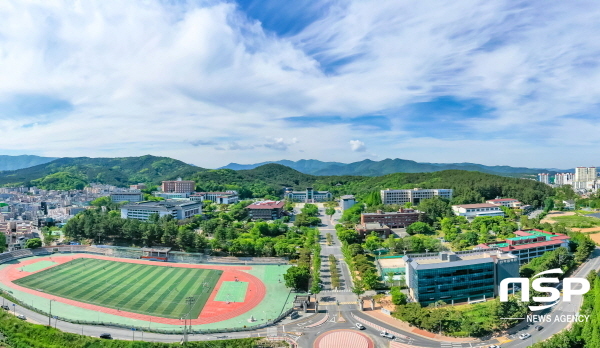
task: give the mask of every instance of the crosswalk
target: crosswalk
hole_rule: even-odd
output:
[[[444,343],[440,343],[440,347],[443,348],[463,348],[463,347],[462,343],[458,343],[442,342]]]
[[[319,306],[333,306],[338,304],[335,302],[327,302],[325,303],[321,302],[320,301]],[[340,305],[357,304],[357,302],[355,301],[349,301],[345,302],[339,302]]]

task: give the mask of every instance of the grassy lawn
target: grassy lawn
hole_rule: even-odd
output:
[[[569,216],[552,217],[552,220],[556,221],[563,224],[567,227],[572,228],[590,228],[600,226],[600,219],[598,218],[586,216],[578,215],[573,215]]]
[[[105,307],[143,314],[169,318],[183,318],[189,309],[184,300],[188,297],[192,297],[196,300],[191,309],[191,318],[197,318],[223,271],[216,270],[135,264],[124,262],[80,258],[14,281],[19,285],[61,297]]]

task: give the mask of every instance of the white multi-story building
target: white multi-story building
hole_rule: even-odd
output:
[[[119,192],[111,193],[110,196],[111,200],[116,203],[121,202],[138,202],[143,201],[143,193],[139,191],[131,191],[129,192]]]
[[[285,198],[291,201],[296,202],[314,203],[315,202],[323,202],[332,200],[332,194],[328,191],[315,191],[312,187],[308,187],[305,191],[294,191],[285,193]]]
[[[237,191],[231,190],[230,191],[220,192],[196,192],[190,195],[190,199],[194,201],[199,201],[208,200],[218,204],[234,204],[239,202],[239,197]]]
[[[454,214],[458,216],[464,216],[468,218],[472,218],[480,216],[504,216],[504,213],[501,209],[499,205],[492,204],[486,203],[478,203],[480,204],[475,204],[453,205],[452,208]]]
[[[414,205],[418,205],[422,199],[430,199],[436,197],[444,198],[449,200],[452,199],[453,189],[427,189],[413,188],[415,189],[394,190],[390,189],[382,190],[380,191],[382,203],[385,204],[399,204],[401,205],[409,202]]]
[[[555,176],[554,180],[554,184],[560,186],[567,185],[571,185],[573,184],[574,174],[572,173],[557,173]]]
[[[581,189],[594,190],[596,186],[596,182],[598,178],[597,175],[597,171],[596,167],[577,167],[575,170],[575,174],[574,178],[573,187],[575,189]]]
[[[550,175],[547,173],[539,173],[538,176],[538,181],[546,184],[550,184]]]
[[[185,201],[165,200],[166,201],[150,202],[138,202],[124,205],[121,209],[121,217],[124,218],[131,219],[148,220],[152,214],[157,214],[161,217],[166,215],[170,215],[177,219],[185,219],[202,213],[202,202]]]

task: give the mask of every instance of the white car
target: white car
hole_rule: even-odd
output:
[[[519,338],[522,340],[524,340],[532,336],[530,335],[532,334],[526,333],[522,333],[524,334],[519,335]]]
[[[381,331],[383,332],[380,332],[380,336],[385,337],[390,339],[394,339],[395,337],[395,336],[385,331]]]
[[[498,345],[491,345],[487,348],[500,348],[500,346]]]
[[[363,325],[360,323],[356,323],[355,325],[357,329],[362,330],[366,329],[365,328],[364,325]]]

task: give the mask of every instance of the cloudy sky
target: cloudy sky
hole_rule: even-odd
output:
[[[96,1],[4,0],[0,6],[0,154],[109,157],[150,154],[169,156],[210,169],[232,162],[247,163],[284,159],[313,159],[348,162],[370,159],[400,158],[426,162],[465,162],[559,168],[600,165],[600,39],[600,4],[596,1],[424,1],[262,0],[250,1],[102,0]]]

